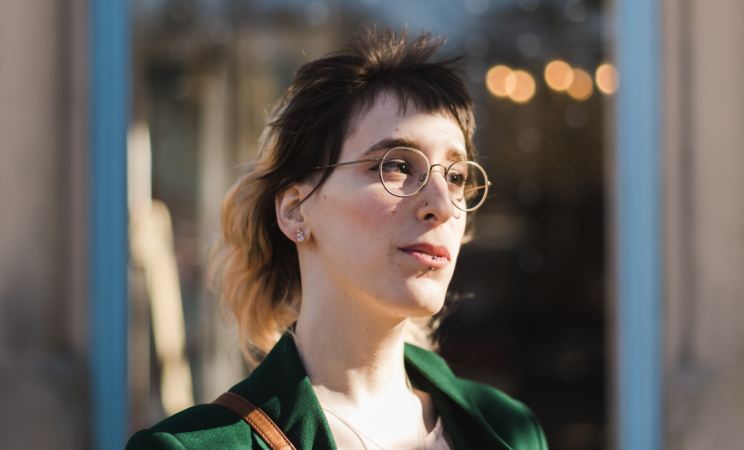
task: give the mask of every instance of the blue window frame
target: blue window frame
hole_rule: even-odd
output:
[[[129,2],[125,0],[89,0],[89,5],[90,151],[90,297],[89,338],[91,355],[90,359],[91,447],[98,450],[119,450],[124,447],[129,431],[127,425],[127,318],[128,314],[127,295],[128,252],[127,235],[128,220],[126,190],[126,137],[129,120],[130,28]]]
[[[617,333],[617,387],[619,448],[623,450],[662,450],[662,316],[661,169],[661,103],[660,80],[661,67],[660,50],[660,5],[658,0],[621,0],[616,3],[617,61],[621,84],[617,94],[616,137],[616,165]]]

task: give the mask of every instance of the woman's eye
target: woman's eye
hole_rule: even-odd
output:
[[[411,169],[409,163],[405,161],[401,160],[395,160],[393,161],[386,161],[383,163],[382,170],[389,173],[393,173],[411,175]]]
[[[464,175],[457,173],[453,173],[455,174],[449,174],[448,177],[448,183],[459,186],[461,186],[465,185],[466,179]]]

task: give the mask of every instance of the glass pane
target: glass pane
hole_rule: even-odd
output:
[[[206,255],[217,230],[220,208],[225,192],[254,155],[269,112],[302,64],[339,48],[348,37],[364,28],[407,27],[414,36],[421,30],[436,30],[447,37],[449,53],[470,52],[462,73],[475,102],[477,158],[493,182],[484,205],[470,217],[474,237],[460,252],[452,287],[454,303],[441,325],[441,352],[458,375],[493,385],[527,403],[544,425],[551,450],[604,447],[606,399],[604,180],[605,107],[617,84],[614,70],[607,62],[606,14],[601,2],[590,0],[314,0],[135,0],[133,121],[148,130],[152,146],[152,197],[166,205],[171,218],[185,329],[185,345],[195,402],[209,402],[247,374],[233,335],[222,323],[215,299],[206,287]],[[150,399],[132,410],[134,428],[146,427],[163,417],[160,369],[154,345],[137,346],[141,389]],[[134,316],[147,327],[150,320],[146,314]],[[397,187],[403,194],[413,187]],[[147,302],[136,302],[146,311]]]

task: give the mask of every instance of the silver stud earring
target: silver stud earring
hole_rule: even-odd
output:
[[[296,240],[299,242],[301,242],[305,240],[305,234],[302,230],[298,229],[297,228],[296,235]]]
[[[428,206],[428,202],[425,201],[424,204],[426,206]]]

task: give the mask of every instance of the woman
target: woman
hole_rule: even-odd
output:
[[[547,448],[540,426],[528,408],[492,387],[456,378],[441,358],[429,350],[430,318],[442,309],[461,243],[465,237],[469,215],[484,202],[489,185],[484,170],[474,162],[472,99],[453,69],[459,59],[434,59],[444,40],[424,33],[411,43],[389,31],[358,36],[340,52],[303,65],[277,107],[261,140],[259,154],[251,169],[228,193],[222,208],[221,241],[213,261],[213,277],[221,288],[223,305],[237,320],[242,348],[249,363],[259,363],[249,378],[233,387],[219,403],[192,407],[132,436],[126,449],[244,449],[251,448],[344,449],[493,449],[534,450]],[[245,419],[235,404],[247,400],[260,409],[250,413],[264,424]]]

